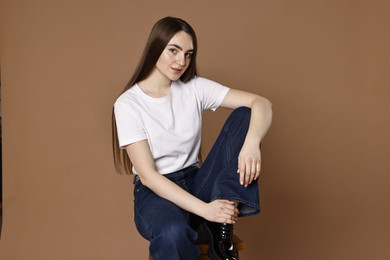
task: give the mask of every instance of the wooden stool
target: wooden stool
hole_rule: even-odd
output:
[[[198,239],[197,243],[196,243],[200,251],[200,255],[198,259],[199,260],[207,260],[209,259],[207,254],[208,248],[208,244],[200,239]],[[243,241],[238,237],[235,235],[233,235],[233,241],[234,249],[236,253],[238,260],[239,258],[239,251],[245,249],[246,246],[244,241]],[[153,260],[153,257],[149,255],[149,260]]]

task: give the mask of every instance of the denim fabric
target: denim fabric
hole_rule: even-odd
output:
[[[258,184],[256,180],[246,187],[239,184],[239,174],[237,173],[238,165],[238,156],[244,142],[249,125],[250,117],[250,108],[241,107],[233,111],[225,123],[215,143],[197,174],[195,180],[193,194],[205,202],[209,202],[216,199],[226,199],[240,202],[239,206],[240,216],[246,216],[253,215],[260,212],[259,200]]]
[[[171,202],[158,196],[148,188],[143,185],[136,175],[135,179],[134,190],[135,222],[138,232],[146,239],[150,241],[149,251],[155,260],[171,259],[174,260],[189,260],[198,259],[199,251],[195,244],[198,234],[190,225],[190,213],[178,207]],[[190,192],[194,177],[197,171],[197,167],[187,168],[187,169],[170,174],[166,177],[170,179],[186,190]]]
[[[260,213],[258,185],[256,180],[246,187],[239,184],[239,174],[237,174],[238,156],[244,141],[248,129],[250,117],[250,109],[242,107],[233,111],[225,123],[220,134],[206,159],[200,168],[190,167],[164,176],[205,202],[209,202],[218,199],[226,199],[240,202],[239,206],[240,216],[246,216]],[[196,227],[203,221],[200,217],[192,215],[169,201],[160,197],[143,185],[136,175],[134,181],[134,192],[135,222],[138,232],[146,239],[150,241],[150,254],[157,260],[175,259],[182,260],[193,260],[198,258],[199,251],[195,244],[197,237]]]

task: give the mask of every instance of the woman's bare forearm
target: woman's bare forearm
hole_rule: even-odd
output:
[[[159,196],[170,201],[185,210],[211,221],[227,223],[233,223],[236,218],[238,211],[233,202],[225,200],[218,200],[208,203],[204,202],[191,194],[173,182],[156,171],[149,147],[146,141],[145,140],[129,145],[126,149],[131,159],[143,185],[147,187]]]
[[[251,115],[249,127],[245,142],[253,142],[257,144],[261,142],[268,131],[271,125],[272,119],[272,105],[270,101],[262,97],[258,97],[252,100],[250,107],[251,109]]]

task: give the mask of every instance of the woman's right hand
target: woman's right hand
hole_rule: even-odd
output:
[[[234,224],[237,219],[239,212],[235,204],[235,202],[227,200],[222,200],[218,199],[211,202],[207,203],[205,209],[204,218],[209,221],[221,223]]]

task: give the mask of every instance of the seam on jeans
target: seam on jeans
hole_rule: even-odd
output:
[[[193,194],[196,196],[198,196],[204,188],[205,186],[205,182],[206,184],[209,178],[208,176],[211,174],[216,162],[216,160],[214,157],[209,168],[208,172],[203,173],[206,174],[206,177],[201,179],[202,180],[201,184],[201,188],[198,190],[197,194]],[[221,142],[221,144],[217,147],[217,154],[219,154],[219,152],[222,146],[223,142]],[[201,170],[202,166],[201,168],[198,170]],[[224,138],[226,138],[225,135]],[[206,159],[207,161],[207,158]]]

